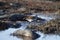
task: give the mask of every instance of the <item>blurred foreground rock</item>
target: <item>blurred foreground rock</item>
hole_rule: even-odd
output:
[[[16,31],[11,35],[16,36],[19,38],[23,38],[23,40],[34,40],[38,38],[39,37],[41,36],[39,35],[33,31],[27,30],[18,30]]]

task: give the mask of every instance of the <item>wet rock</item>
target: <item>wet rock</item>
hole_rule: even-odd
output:
[[[37,17],[37,15],[33,17],[33,21],[39,22],[42,23],[43,23],[47,20]]]
[[[7,30],[5,29],[12,28],[17,28],[21,27],[21,24],[19,23],[20,24],[16,23],[15,24],[11,22],[9,23],[4,22],[0,22],[0,31]]]
[[[13,24],[11,28],[17,28],[21,27],[21,24],[20,23],[16,23],[14,24]]]
[[[11,23],[7,23],[10,28],[17,28],[21,27],[21,23],[17,23],[9,22]]]
[[[36,33],[32,31],[28,30],[18,30],[14,32],[13,35],[14,36],[16,36],[20,38],[21,36],[23,39],[24,40],[34,40],[38,38],[39,37],[41,36]]]
[[[34,37],[32,38],[35,39],[36,39],[40,37],[40,35],[36,33],[34,32],[36,31],[32,31]]]
[[[14,15],[13,15],[8,19],[12,21],[28,21],[26,20],[25,20],[25,16],[24,15],[16,14]]]
[[[27,16],[26,19],[32,19],[32,22],[37,22],[42,23],[46,21],[45,19],[40,18],[36,15],[37,16]]]

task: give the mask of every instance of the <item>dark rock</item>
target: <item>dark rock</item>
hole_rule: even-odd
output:
[[[15,24],[15,25],[11,22],[12,23],[0,22],[0,31],[5,30],[9,28],[17,28],[21,27],[21,24],[19,23],[20,24],[16,23]]]
[[[38,21],[36,20],[44,21],[46,20],[38,17],[37,16],[37,15],[33,17],[33,20],[35,20]]]
[[[33,31],[32,32],[34,37],[32,38],[35,39],[36,39],[40,37],[40,35],[39,35]]]
[[[16,14],[14,15],[13,15],[8,19],[12,21],[28,21],[26,20],[25,20],[25,16],[24,15]]]
[[[5,30],[9,28],[8,24],[4,22],[0,22],[0,31],[3,30]]]
[[[29,15],[25,18],[28,19],[26,20],[31,19],[31,22],[36,22],[39,23],[37,22],[42,23],[46,22],[46,20],[38,17],[37,15],[35,16],[31,16]]]
[[[12,28],[17,28],[21,27],[21,24],[19,23],[14,24],[16,25],[12,25]]]
[[[3,6],[7,3],[2,2],[0,2],[0,6]]]

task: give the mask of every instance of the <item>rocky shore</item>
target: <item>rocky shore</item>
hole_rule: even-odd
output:
[[[31,25],[27,27],[34,30],[36,30],[40,31],[46,34],[59,34],[60,36],[60,19],[55,19],[51,20],[46,23],[42,25]]]
[[[54,1],[44,1],[36,0],[38,1],[34,0],[12,0],[14,1],[10,0],[2,0],[4,1],[0,0],[0,31],[6,30],[10,28],[18,28],[22,27],[22,22],[28,22],[25,29],[23,29],[23,28],[16,31],[10,34],[13,36],[17,36],[15,37],[22,38],[24,40],[35,40],[41,36],[39,35],[35,32],[39,31],[45,34],[55,34],[60,35],[60,2]],[[24,24],[23,26],[25,27]],[[49,20],[49,18],[50,18],[50,19]],[[18,21],[18,22],[17,23],[17,21]]]

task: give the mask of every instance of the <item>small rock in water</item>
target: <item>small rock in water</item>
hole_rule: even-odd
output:
[[[29,40],[27,39],[31,40],[34,40],[40,37],[41,36],[36,33],[32,31],[28,30],[18,30],[16,31],[11,35],[16,36],[20,38],[21,36],[23,39],[24,40]]]

